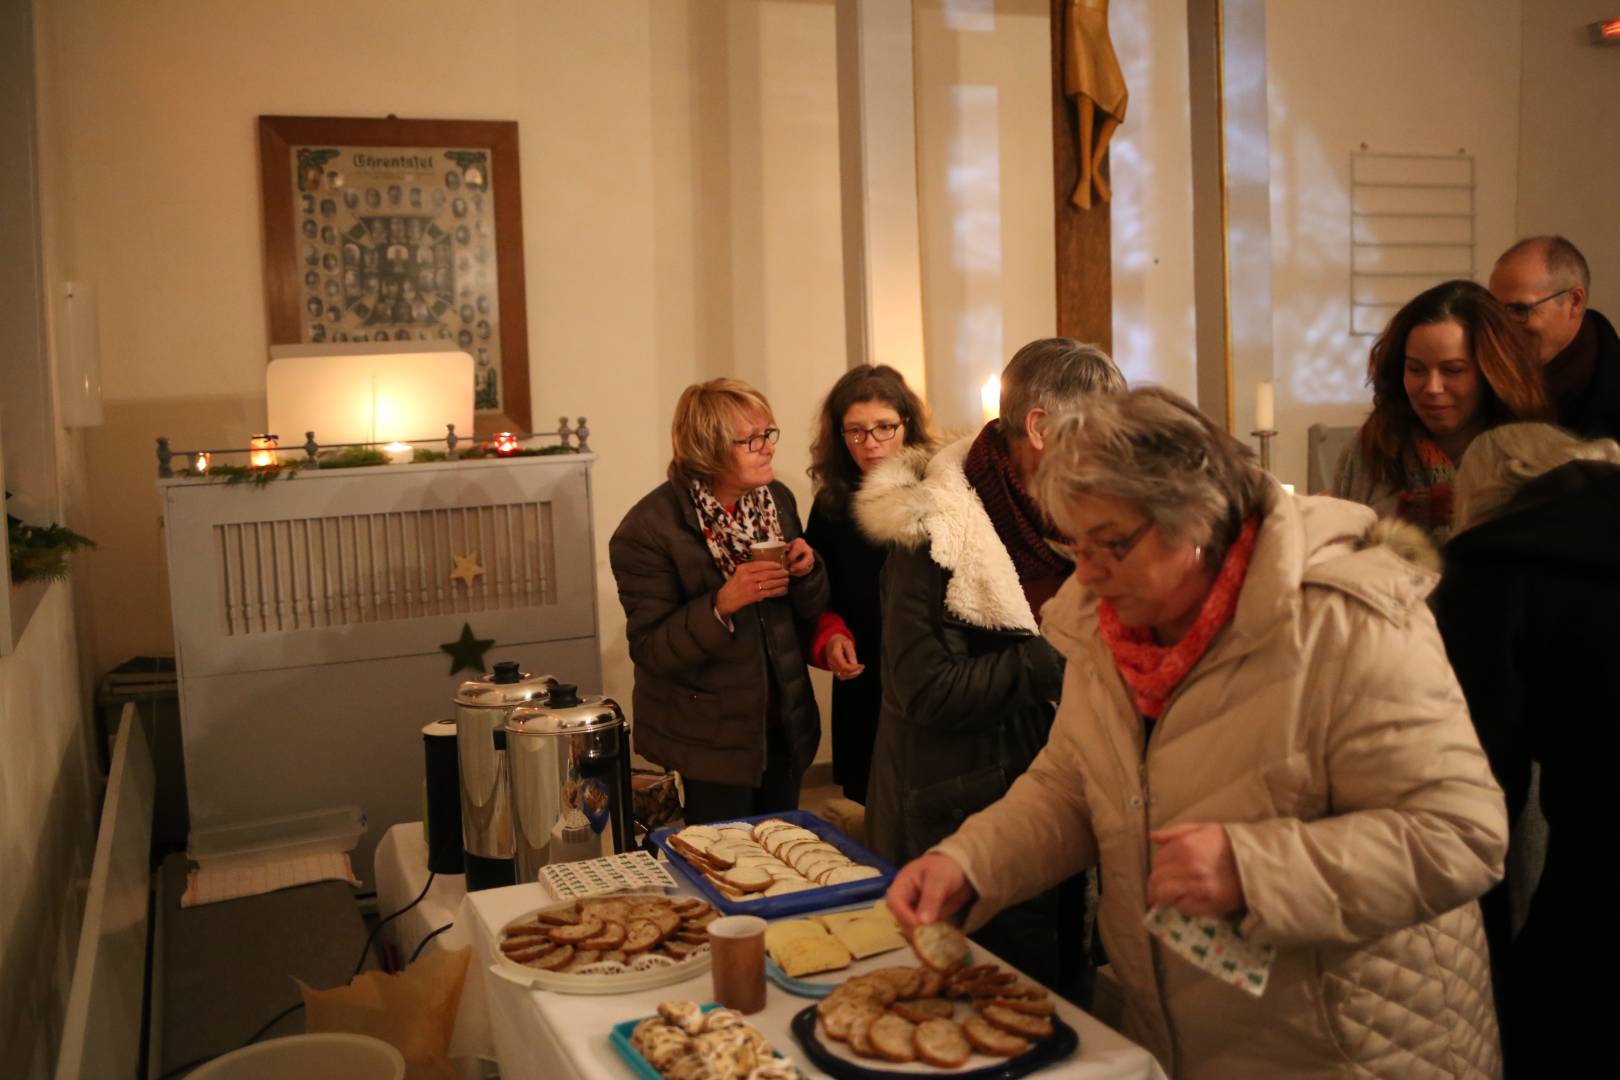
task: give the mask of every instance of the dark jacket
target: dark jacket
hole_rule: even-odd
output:
[[[871,539],[892,544],[882,576],[884,697],[867,800],[867,835],[877,851],[898,863],[913,858],[950,834],[968,816],[1000,798],[1045,745],[1061,686],[1064,661],[1040,636],[1011,559],[961,468],[970,439],[942,449],[930,462],[923,452],[907,451],[869,473],[855,501],[857,521]]]
[[[868,780],[882,699],[882,630],[880,580],[887,549],[869,540],[858,528],[847,506],[842,512],[830,506],[826,497],[818,497],[811,510],[805,536],[827,567],[831,590],[828,608],[842,619],[854,637],[858,659],[866,668],[857,678],[833,682],[832,727],[834,776],[848,797],[863,804],[867,801]]]
[[[1611,971],[1620,960],[1618,939],[1597,929],[1608,922],[1620,879],[1620,865],[1610,856],[1616,761],[1620,759],[1620,684],[1615,673],[1616,621],[1620,606],[1620,467],[1582,462],[1565,465],[1526,485],[1502,515],[1457,535],[1445,548],[1445,575],[1431,602],[1488,758],[1507,798],[1510,820],[1517,819],[1528,799],[1532,761],[1540,762],[1539,803],[1550,830],[1545,863],[1525,926],[1513,940],[1506,884],[1486,895],[1484,906],[1510,1075],[1574,1075],[1597,1062],[1584,1057],[1549,1065],[1548,1050],[1603,1046],[1603,1064],[1620,1068],[1620,1050],[1607,1032],[1620,1001]]]
[[[1607,438],[1620,440],[1620,336],[1607,318],[1597,311],[1588,309],[1585,317],[1592,323],[1596,331],[1596,355],[1594,372],[1587,388],[1575,401],[1561,410],[1558,419],[1559,425],[1586,439]]]
[[[634,748],[646,758],[695,780],[757,786],[765,767],[767,711],[772,681],[778,694],[781,717],[799,774],[812,762],[820,739],[820,718],[801,648],[827,601],[828,579],[820,559],[809,574],[792,580],[788,596],[748,605],[733,616],[734,632],[726,629],[714,612],[716,594],[726,581],[708,551],[691,497],[672,483],[664,483],[639,501],[624,517],[609,543],[610,561],[627,621],[626,632],[635,672],[632,715]],[[791,541],[802,533],[794,499],[784,484],[770,484],[785,539]]]

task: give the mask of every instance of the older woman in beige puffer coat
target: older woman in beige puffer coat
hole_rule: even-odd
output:
[[[1076,575],[1044,609],[1043,632],[1069,661],[1059,711],[1048,746],[1005,796],[902,871],[890,893],[891,907],[911,925],[968,908],[968,928],[1084,866],[1101,868],[1100,933],[1125,998],[1125,1033],[1150,1048],[1174,1077],[1499,1076],[1500,1052],[1477,897],[1501,876],[1508,835],[1503,799],[1481,751],[1425,599],[1436,576],[1400,556],[1369,509],[1336,500],[1286,496],[1237,443],[1173,394],[1147,389],[1095,402],[1057,426],[1039,485],[1042,501],[1076,542]],[[1250,941],[1277,946],[1264,996],[1250,996],[1166,950],[1143,923],[1151,907],[1227,919]]]

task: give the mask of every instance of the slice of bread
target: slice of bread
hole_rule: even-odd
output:
[[[770,887],[774,880],[770,874],[761,868],[755,867],[736,867],[720,875],[726,884],[740,892],[746,893],[763,891]]]
[[[952,1069],[960,1068],[972,1056],[972,1047],[959,1024],[947,1018],[934,1018],[921,1021],[915,1029],[914,1042],[917,1057],[927,1063],[941,1068]]]
[[[524,965],[540,970],[558,970],[568,965],[574,959],[575,949],[571,946],[561,946],[535,959],[524,961]]]
[[[1020,1012],[999,1005],[987,1004],[979,1006],[981,1015],[993,1025],[1008,1033],[1031,1039],[1044,1038],[1051,1035],[1054,1029],[1049,1018]]]
[[[897,1063],[908,1063],[916,1059],[915,1037],[917,1026],[902,1016],[889,1012],[874,1020],[868,1030],[868,1037],[876,1053],[885,1060]]]
[[[1031,1045],[1028,1040],[1001,1030],[981,1016],[974,1015],[965,1018],[961,1023],[962,1030],[970,1045],[976,1050],[987,1055],[1001,1057],[1015,1057],[1028,1051]]]
[[[911,1021],[919,1024],[932,1019],[951,1019],[955,1013],[955,1004],[942,998],[927,998],[897,1001],[892,1007],[893,1011]]]
[[[959,929],[949,923],[937,922],[917,927],[912,931],[912,946],[918,957],[929,967],[937,971],[947,971],[961,964],[968,954],[968,941]]]
[[[578,944],[587,939],[597,937],[603,933],[606,924],[597,919],[588,916],[582,918],[579,923],[569,926],[558,926],[550,931],[551,939],[560,944]]]

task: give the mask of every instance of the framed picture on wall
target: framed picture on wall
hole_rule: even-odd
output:
[[[475,406],[479,433],[531,430],[518,135],[516,122],[260,116],[258,121],[270,344],[298,344],[439,341],[468,352],[475,360]]]

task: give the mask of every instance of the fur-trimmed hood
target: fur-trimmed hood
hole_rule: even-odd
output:
[[[965,476],[964,463],[974,437],[968,436],[932,454],[923,447],[908,448],[867,474],[853,500],[854,516],[862,531],[875,543],[927,550],[935,563],[950,573],[944,603],[949,614],[973,626],[996,630],[1037,632],[1038,623],[1021,587],[1013,561],[999,537],[984,506]]]

